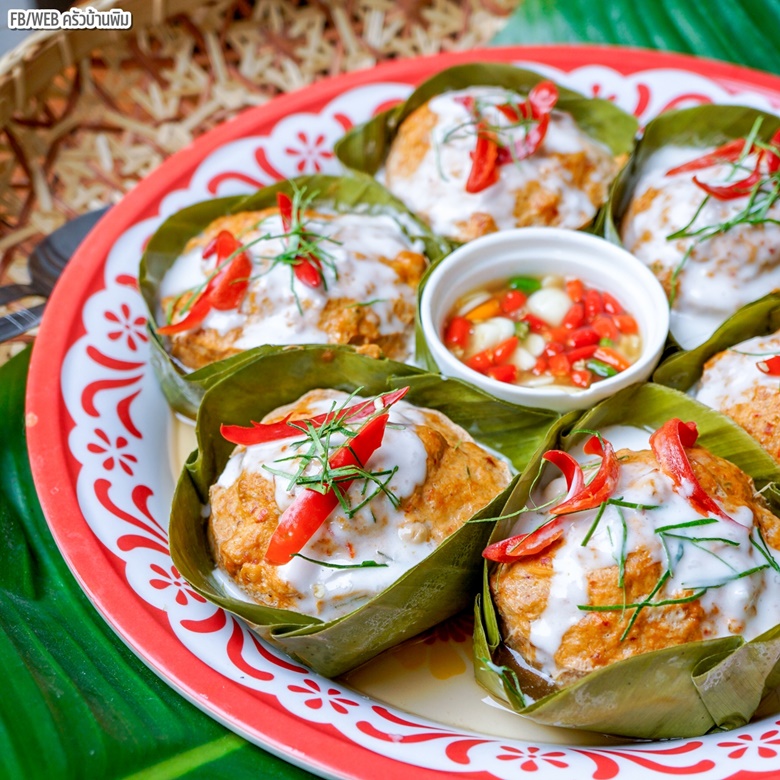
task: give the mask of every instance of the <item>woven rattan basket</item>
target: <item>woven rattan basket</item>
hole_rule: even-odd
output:
[[[28,281],[25,261],[34,244],[65,221],[81,213],[114,202],[160,162],[199,135],[247,107],[262,104],[276,95],[340,73],[369,67],[382,60],[483,46],[496,32],[519,0],[205,0],[98,0],[89,5],[98,10],[120,9],[132,12],[133,28],[127,31],[75,30],[36,33],[0,60],[0,284]],[[0,364],[34,338],[34,332],[0,346]]]

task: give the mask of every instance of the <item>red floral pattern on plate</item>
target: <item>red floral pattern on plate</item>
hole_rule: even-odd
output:
[[[630,57],[596,48],[534,49],[532,61],[523,49],[446,56],[409,65],[404,63],[323,85],[271,104],[205,137],[184,155],[177,155],[112,211],[112,226],[103,227],[99,266],[86,254],[72,264],[92,268],[95,277],[80,279],[71,267],[53,299],[39,341],[62,345],[53,354],[64,362],[58,381],[50,388],[50,368],[34,355],[30,384],[31,418],[43,423],[30,429],[31,453],[36,482],[55,537],[88,591],[131,645],[163,676],[203,707],[259,743],[284,750],[283,728],[293,720],[311,748],[313,764],[333,772],[365,774],[372,766],[422,779],[431,775],[509,778],[523,772],[546,778],[654,778],[677,775],[711,780],[738,764],[760,778],[776,777],[780,722],[763,720],[730,733],[667,743],[598,748],[548,745],[462,731],[382,706],[314,674],[259,640],[243,623],[202,599],[187,586],[169,559],[166,518],[174,480],[160,436],[170,420],[149,363],[148,337],[143,328],[145,315],[136,282],[136,262],[155,227],[175,210],[210,197],[249,192],[280,177],[305,172],[338,172],[331,146],[344,130],[403,99],[414,83],[444,67],[470,58],[505,59],[528,65],[584,93],[609,97],[644,121],[667,107],[712,101],[749,103],[765,109],[780,106],[780,80],[721,65],[718,69],[681,58],[637,52]],[[453,622],[422,639],[434,648],[445,638],[459,643],[464,628]],[[52,426],[62,415],[64,433],[60,450],[53,446]],[[62,462],[50,476],[41,456],[46,448]],[[58,478],[74,481],[69,494],[54,501]],[[119,571],[120,594],[103,587],[113,568]],[[97,548],[84,536],[77,548],[72,541],[80,534],[92,534]],[[57,315],[71,330],[52,324]]]

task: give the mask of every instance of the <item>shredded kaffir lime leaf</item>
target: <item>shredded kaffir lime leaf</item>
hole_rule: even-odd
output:
[[[772,172],[768,171],[754,184],[749,193],[744,207],[727,220],[696,228],[693,227],[706,205],[714,197],[707,193],[687,224],[666,237],[669,241],[684,238],[693,239],[672,274],[670,286],[670,308],[674,305],[677,295],[677,289],[679,277],[696,247],[710,238],[726,233],[738,225],[780,224],[780,220],[767,215],[769,211],[780,195],[780,170]],[[735,162],[722,161],[718,165],[732,165],[726,181],[733,180],[739,175],[753,173],[745,164],[745,160],[753,151],[754,147],[760,150],[769,150],[778,155],[779,150],[756,139],[764,118],[758,117],[745,139],[744,151]]]
[[[169,325],[178,303],[187,297],[185,304],[178,311],[178,315],[185,315],[214,276],[235,258],[239,254],[260,243],[275,240],[285,241],[285,249],[281,252],[268,255],[255,254],[255,258],[270,262],[267,269],[252,276],[250,280],[255,280],[267,274],[279,265],[287,265],[290,270],[290,284],[299,313],[303,311],[295,285],[295,267],[301,263],[303,258],[314,258],[323,288],[327,291],[326,267],[338,280],[338,270],[334,255],[326,249],[328,245],[341,245],[340,241],[329,236],[318,233],[315,228],[318,223],[316,219],[308,214],[314,199],[318,196],[317,192],[307,193],[306,188],[293,188],[291,223],[289,229],[281,232],[265,232],[242,244],[210,271],[204,281],[187,289],[180,294],[166,313]],[[261,227],[266,218],[253,226],[257,229]]]
[[[325,567],[336,569],[350,569],[387,567],[390,564],[368,560],[353,564],[341,564],[314,559],[300,553],[293,553],[293,557],[298,557],[311,563]]]
[[[493,109],[500,112],[499,105],[507,105],[513,108],[524,102],[522,96],[507,90],[502,103],[475,97],[471,108],[465,106],[471,115],[468,119],[451,128],[439,139],[433,138],[434,153],[437,170],[441,179],[447,181],[441,162],[441,146],[454,141],[488,135],[494,139],[499,147],[508,151],[514,164],[518,164],[523,161],[518,159],[515,149],[515,131],[523,129],[526,137],[533,127],[539,124],[539,119],[521,116],[521,111],[517,110],[518,117],[515,121],[506,116],[507,123],[497,124],[486,119],[486,110]]]
[[[369,422],[386,411],[386,407],[380,407],[367,417],[361,418],[358,424],[345,422],[340,417],[340,413],[354,402],[355,397],[360,391],[360,387],[340,405],[333,403],[329,413],[330,419],[317,428],[308,421],[291,420],[286,423],[303,434],[302,438],[289,446],[296,451],[293,455],[277,459],[274,463],[297,462],[297,469],[293,472],[264,465],[264,469],[273,475],[288,478],[287,491],[299,486],[325,494],[332,490],[346,516],[350,518],[380,494],[384,494],[395,509],[400,505],[400,498],[388,487],[399,466],[383,470],[369,470],[359,465],[350,465],[333,468],[330,464],[330,457],[336,450],[349,446],[349,441]],[[340,485],[362,479],[362,486],[359,492],[360,500],[353,505],[347,491]]]

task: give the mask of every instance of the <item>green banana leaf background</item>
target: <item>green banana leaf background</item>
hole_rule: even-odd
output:
[[[476,614],[474,649],[478,680],[489,692],[508,703],[514,710],[538,722],[636,738],[655,739],[696,736],[715,730],[739,727],[749,721],[764,698],[780,684],[780,622],[771,630],[749,642],[733,637],[690,643],[636,656],[591,673],[575,683],[527,705],[517,693],[511,677],[497,670],[502,664],[500,627],[488,586],[486,562],[482,596]],[[633,385],[575,419],[563,417],[522,476],[504,510],[505,516],[525,506],[534,480],[541,467],[541,454],[551,446],[568,450],[584,436],[576,430],[599,430],[608,425],[631,425],[653,430],[672,417],[696,421],[700,435],[698,443],[732,462],[752,476],[758,489],[777,481],[780,471],[770,456],[746,433],[730,420],[676,391],[657,384]],[[492,541],[508,538],[516,518],[506,517],[497,524]],[[773,510],[780,516],[780,508],[774,503]]]
[[[10,780],[38,778],[142,778],[149,780],[180,778],[308,778],[314,776],[244,741],[195,708],[154,675],[117,638],[82,593],[60,555],[43,518],[29,471],[24,426],[24,394],[29,352],[23,352],[0,369],[0,651],[5,680],[0,701],[0,776]],[[780,25],[780,0],[720,0],[715,14],[711,5],[690,0],[658,0],[639,4],[631,0],[594,3],[590,0],[524,0],[495,39],[494,44],[589,43],[634,45],[722,59],[780,74],[780,51],[775,34]]]

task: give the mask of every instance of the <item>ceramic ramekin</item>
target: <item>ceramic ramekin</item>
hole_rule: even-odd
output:
[[[648,268],[623,248],[591,234],[558,228],[530,227],[502,231],[479,238],[460,247],[437,265],[425,283],[420,302],[420,320],[427,347],[437,367],[443,374],[463,379],[504,400],[524,406],[549,409],[560,412],[589,408],[628,385],[648,379],[660,358],[669,330],[669,306],[663,288]],[[578,277],[587,285],[612,294],[637,321],[642,345],[640,357],[629,368],[615,376],[598,381],[586,389],[565,390],[560,388],[540,387],[529,388],[498,381],[469,368],[448,350],[442,340],[445,319],[459,299],[475,289],[519,275],[543,276],[549,274]]]

